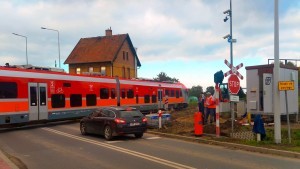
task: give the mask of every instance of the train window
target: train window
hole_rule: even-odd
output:
[[[42,106],[46,105],[47,102],[46,97],[46,87],[40,87],[40,105]]]
[[[71,94],[70,97],[70,106],[73,107],[78,107],[82,106],[82,95],[80,94]]]
[[[179,92],[180,91],[176,90],[176,98],[179,98]]]
[[[175,95],[175,91],[173,90],[171,90],[171,97],[174,97]]]
[[[136,96],[136,102],[138,105],[139,102],[139,98],[137,94]]]
[[[165,91],[165,95],[171,96],[169,94],[169,90],[166,89]]]
[[[152,103],[156,103],[157,102],[157,98],[156,95],[152,95]]]
[[[180,90],[179,93],[179,97],[182,97],[182,90]]]
[[[30,106],[38,106],[37,103],[37,87],[33,86],[31,86],[30,89]]]
[[[54,94],[51,96],[51,100],[52,108],[61,108],[65,107],[65,95],[63,94]]]
[[[126,98],[126,94],[125,89],[122,89],[121,92],[121,96],[123,99]]]
[[[14,82],[0,82],[0,99],[11,98],[17,98],[18,88],[17,89],[17,84]]]
[[[63,83],[63,87],[71,87],[71,83]]]
[[[127,92],[127,98],[134,98],[134,94],[133,89],[129,89]]]
[[[108,99],[109,97],[109,92],[108,88],[100,88],[100,98],[103,99]]]
[[[95,106],[97,101],[96,96],[96,94],[87,94],[86,97],[86,105],[89,106]]]
[[[144,103],[150,103],[150,96],[148,95],[144,95]]]
[[[116,95],[114,87],[112,90],[111,88],[111,99],[115,99]]]

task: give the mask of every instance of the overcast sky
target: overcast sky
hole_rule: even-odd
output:
[[[137,49],[137,53],[142,65],[138,72],[138,77],[154,78],[161,72],[165,72],[168,76],[177,78],[188,87],[199,85],[205,87],[214,85],[213,74],[220,70],[226,73],[229,69],[224,63],[225,58],[230,62],[230,44],[222,37],[229,33],[230,27],[229,20],[225,23],[223,11],[229,9],[229,0],[75,0],[0,0],[0,65],[7,63],[13,65],[26,64],[25,38],[13,35],[15,33],[26,36],[28,41],[28,64],[55,67],[55,59],[58,63],[58,49],[57,32],[40,29],[44,27],[59,30],[60,36],[60,44],[61,62],[64,69],[68,71],[68,66],[63,63],[77,43],[80,38],[102,36],[106,35],[104,30],[111,27],[113,34],[121,34],[128,33],[134,45]],[[238,40],[233,47],[233,65],[244,64],[240,71],[241,75],[246,76],[245,66],[267,64],[268,59],[274,59],[274,41],[274,0],[232,0],[233,24],[233,38]],[[280,58],[300,59],[300,0],[279,0],[280,46]],[[246,87],[246,80],[241,81],[242,87]]]

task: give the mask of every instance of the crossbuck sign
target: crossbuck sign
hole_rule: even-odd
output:
[[[243,68],[243,63],[242,63],[235,67],[231,64],[225,59],[225,64],[231,69],[223,75],[226,77],[229,75],[231,76],[228,79],[228,88],[231,94],[238,94],[238,93],[240,89],[240,84],[239,77],[242,81],[243,77],[237,70],[241,68],[242,66]]]

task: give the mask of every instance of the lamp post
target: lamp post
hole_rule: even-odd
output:
[[[228,40],[227,41],[230,43],[230,64],[233,65],[233,43],[237,42],[236,41],[236,39],[233,39],[232,28],[232,4],[231,0],[230,1],[230,9],[227,10],[222,13],[228,15],[224,18],[224,22],[226,22],[229,18],[230,20],[230,34],[224,36],[223,38]],[[231,111],[232,125],[232,133],[234,129],[234,103],[232,102],[230,102]]]
[[[59,31],[55,29],[45,28],[46,27],[41,27],[41,29],[49,30],[54,31],[56,31],[58,34],[58,47],[59,61],[58,59],[59,63],[59,68],[61,68],[60,59],[60,44],[59,35]]]
[[[230,44],[230,62],[233,66],[233,43],[237,42],[236,41],[236,39],[231,38],[233,37],[232,30],[232,5],[231,0],[230,1],[230,9],[227,10],[222,13],[226,14],[228,15],[224,18],[224,22],[226,22],[229,18],[230,20],[230,34],[227,35],[222,38],[227,39]]]
[[[27,48],[27,37],[26,36],[15,33],[11,33],[14,35],[24,37],[26,41],[26,65],[28,65],[28,61]]]

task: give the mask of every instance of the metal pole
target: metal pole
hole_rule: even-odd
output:
[[[41,27],[41,29],[49,30],[56,31],[58,34],[58,47],[59,61],[59,68],[61,68],[60,59],[60,42],[59,35],[59,31],[55,29],[45,28],[46,27]]]
[[[27,37],[25,37],[26,41],[26,65],[28,65],[28,60],[27,47]]]
[[[233,40],[232,27],[232,12],[233,14],[232,9],[232,5],[231,0],[230,1],[230,38],[231,36],[230,45],[230,50],[231,48],[230,53],[230,62],[232,66],[233,64],[233,45],[232,38]]]
[[[232,27],[232,4],[231,0],[230,1],[230,39],[231,37],[230,42],[230,62],[232,66],[233,64],[233,45],[232,38],[233,40]],[[235,120],[234,113],[234,102],[230,102],[231,112],[232,128],[232,134],[234,131],[234,118]]]
[[[216,84],[215,88],[215,92],[216,96],[215,94],[216,106],[216,137],[219,138],[220,136],[220,119],[219,121],[220,117],[220,110],[219,101],[220,103],[219,98],[219,90],[220,92],[219,84]]]
[[[11,33],[17,36],[24,37],[25,38],[26,46],[26,65],[28,65],[28,60],[27,47],[27,37],[26,36],[15,33]]]
[[[274,0],[274,75],[273,91],[274,95],[273,97],[274,99],[273,105],[274,119],[274,140],[277,144],[281,143],[281,118],[280,116],[281,114],[280,109],[281,111],[280,102],[280,94],[278,89],[279,73],[280,75],[279,66],[279,31],[278,12],[278,0]]]
[[[59,60],[59,68],[61,68],[60,55],[60,42],[59,35],[59,31],[57,29],[58,37],[58,46]]]

